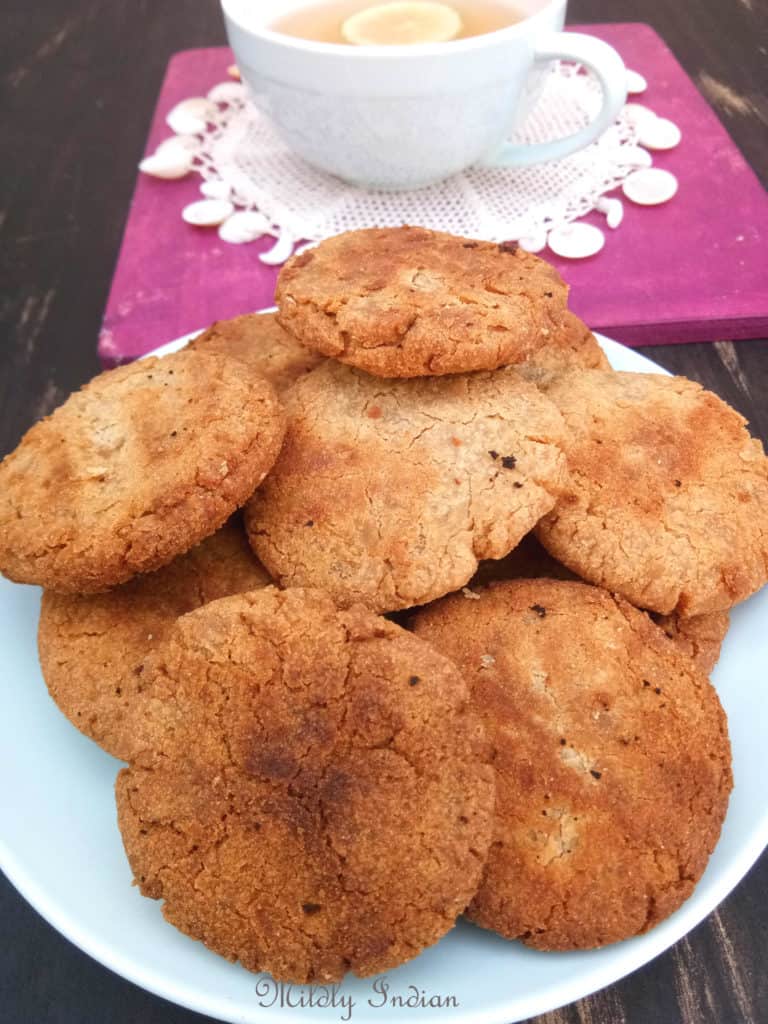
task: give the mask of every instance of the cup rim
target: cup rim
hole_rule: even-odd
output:
[[[221,0],[222,14],[243,32],[251,36],[288,49],[312,54],[346,58],[350,60],[372,60],[384,62],[395,60],[412,60],[428,56],[449,56],[485,48],[492,42],[504,41],[526,34],[529,25],[543,19],[553,8],[564,7],[568,0],[548,0],[541,8],[519,22],[501,29],[462,39],[443,42],[381,46],[352,46],[342,43],[331,43],[305,39],[274,31],[268,27],[249,24],[243,19],[243,0]]]

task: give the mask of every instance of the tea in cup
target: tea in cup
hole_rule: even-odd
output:
[[[558,159],[587,146],[614,121],[626,98],[626,70],[616,51],[606,43],[583,33],[562,32],[567,0],[458,0],[454,2],[373,4],[358,0],[221,0],[228,34],[238,66],[255,103],[269,116],[290,148],[316,167],[361,187],[393,190],[418,188],[441,180],[474,165],[520,166]],[[577,61],[596,75],[604,94],[601,109],[591,123],[561,139],[528,145],[509,142],[511,134],[523,123],[538,97],[546,66],[554,60]],[[394,32],[398,20],[383,8],[425,8],[434,18],[428,41],[382,42],[384,31]],[[424,21],[410,17],[412,38],[424,38]],[[365,11],[378,13],[379,23],[367,16]]]

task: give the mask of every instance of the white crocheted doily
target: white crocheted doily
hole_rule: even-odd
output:
[[[560,161],[524,168],[474,168],[435,185],[408,192],[388,192],[359,189],[312,167],[289,150],[266,117],[249,102],[243,84],[231,80],[213,88],[207,98],[184,102],[208,104],[204,117],[206,128],[198,133],[192,167],[207,180],[200,187],[205,195],[233,203],[236,219],[219,227],[225,241],[245,242],[269,233],[278,239],[275,248],[261,255],[268,263],[283,263],[300,240],[316,241],[349,229],[410,223],[492,241],[517,240],[535,252],[544,247],[549,233],[566,225],[597,207],[606,212],[602,195],[622,184],[631,173],[651,162],[649,153],[637,145],[638,128],[629,107],[594,144]],[[587,123],[599,107],[602,97],[596,80],[577,65],[555,63],[547,73],[541,98],[513,141],[536,143],[570,134]],[[237,217],[237,211],[249,211],[249,217]]]

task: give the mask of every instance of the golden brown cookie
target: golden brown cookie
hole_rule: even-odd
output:
[[[231,522],[192,550],[153,573],[136,578],[108,593],[96,595],[63,595],[47,591],[43,594],[38,634],[38,642],[42,672],[51,695],[63,713],[80,730],[112,755],[127,761],[147,744],[146,719],[143,708],[144,667],[147,657],[163,642],[177,618],[213,600],[268,585],[271,581],[253,555],[240,522]]]
[[[284,416],[272,386],[260,377],[243,377],[240,363],[221,355],[186,350],[161,358],[152,358],[102,373],[27,432],[16,450],[0,463],[0,572],[18,582],[35,583],[62,593],[96,593],[165,564],[217,530],[259,485],[278,455],[284,431]]]
[[[538,376],[537,383],[562,412],[571,436],[566,450],[572,480],[556,506],[535,529],[546,550],[583,578],[619,593],[638,606],[666,615],[675,611],[687,617],[724,610],[759,589],[768,579],[768,463],[760,443],[748,435],[743,417],[716,396],[685,378],[649,374],[576,371]]]
[[[527,365],[544,369],[559,370],[575,367],[595,369],[611,370],[610,363],[594,335],[584,323],[570,311],[566,310],[560,323],[551,333],[546,343],[541,345],[527,360]]]
[[[672,913],[693,891],[719,835],[731,787],[730,750],[725,717],[712,685],[645,614],[604,591],[581,583],[550,580],[522,580],[492,585],[474,601],[454,594],[415,616],[415,633],[452,658],[470,685],[474,702],[495,752],[497,795],[495,835],[481,885],[467,913],[474,922],[541,949],[560,950],[598,947],[645,931]]]
[[[218,352],[244,362],[254,373],[264,377],[281,393],[322,361],[323,357],[302,345],[278,324],[274,313],[251,313],[229,320],[216,322],[204,332],[191,341],[188,347],[193,350],[199,349],[208,352]]]
[[[117,788],[119,823],[132,869],[144,895],[164,900],[163,914],[176,927],[252,971],[268,970],[278,981],[321,982],[341,979],[348,970],[368,976],[412,958],[447,932],[476,889],[490,839],[493,817],[494,779],[479,719],[468,709],[468,688],[452,664],[423,641],[360,607],[340,613],[322,592],[266,590],[221,600],[181,618],[147,670],[167,694],[166,731],[158,730],[155,751],[119,774]]]
[[[246,525],[253,548],[272,576],[284,586],[311,586],[326,589],[341,606],[360,600],[375,611],[390,611],[423,603],[464,585],[473,575],[479,559],[501,557],[553,506],[566,477],[561,418],[550,402],[512,370],[447,377],[383,381],[330,360],[299,381],[285,396],[289,425],[282,453],[267,481],[246,507]]]
[[[276,293],[280,323],[308,347],[382,377],[412,377],[488,369],[525,361],[542,346],[560,323],[566,308],[567,290],[555,269],[512,243],[495,244],[408,226],[397,228],[373,228],[340,234],[288,261],[279,275]]]

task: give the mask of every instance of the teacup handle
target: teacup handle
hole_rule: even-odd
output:
[[[590,144],[614,121],[626,100],[626,71],[624,63],[615,49],[605,42],[587,34],[566,32],[557,32],[547,36],[535,47],[534,62],[539,63],[561,60],[575,61],[585,66],[597,76],[603,95],[602,106],[596,118],[577,132],[560,139],[530,145],[505,143],[486,161],[486,165],[505,166],[525,166],[562,158]]]

